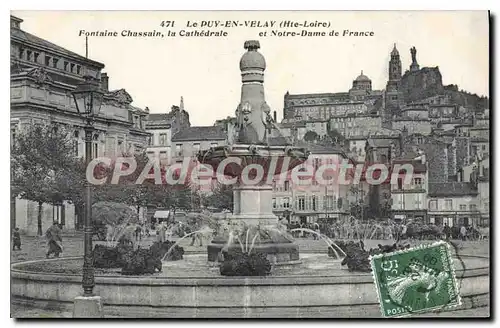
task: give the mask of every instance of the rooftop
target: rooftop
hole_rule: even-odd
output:
[[[474,196],[478,194],[478,190],[474,189],[472,184],[468,182],[429,182],[429,190],[428,195],[431,197],[451,197],[470,196]]]
[[[11,36],[11,39],[17,39],[23,42],[30,43],[45,49],[49,50],[84,61],[93,65],[100,68],[104,68],[105,65],[99,62],[91,60],[83,56],[62,47],[41,38],[17,28],[11,28],[10,32]]]
[[[219,126],[193,126],[191,127],[182,129],[172,137],[172,142],[181,141],[198,141],[221,140],[226,140],[227,134],[223,127]]]

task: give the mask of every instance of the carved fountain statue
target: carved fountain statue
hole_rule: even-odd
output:
[[[270,109],[265,100],[263,83],[266,64],[264,57],[257,51],[260,47],[259,41],[246,41],[244,47],[247,51],[243,55],[240,61],[240,67],[242,79],[241,101],[236,110],[236,121],[235,136],[229,136],[228,140],[235,140],[228,146],[216,147],[200,153],[199,158],[201,163],[210,165],[217,173],[237,180],[237,185],[233,188],[234,200],[232,222],[243,222],[248,225],[266,228],[254,246],[256,251],[266,254],[271,261],[277,263],[285,263],[299,260],[298,247],[287,237],[277,231],[278,218],[272,213],[272,184],[274,176],[284,173],[305,162],[308,156],[308,151],[302,148],[293,147],[290,142],[282,138],[278,138],[281,142],[272,142],[271,131],[276,128],[275,123],[270,114]],[[221,236],[213,240],[208,247],[208,261],[217,261],[221,251],[227,244],[227,236]],[[264,175],[257,172],[257,165],[263,169]],[[228,246],[239,248],[238,244]]]

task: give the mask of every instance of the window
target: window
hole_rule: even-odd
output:
[[[177,144],[176,147],[176,155],[178,156],[182,156],[183,151],[182,150],[182,144]]]
[[[299,196],[298,199],[298,203],[297,201],[298,206],[298,210],[300,211],[304,211],[305,209],[305,197],[303,196]]]
[[[277,198],[272,198],[272,203],[273,209],[276,209],[277,208],[276,199]]]
[[[20,48],[19,53],[19,58],[24,59],[24,49],[22,48]]]
[[[195,153],[198,153],[200,150],[200,143],[194,143],[193,145],[193,149]]]
[[[416,194],[415,197],[415,208],[418,209],[422,209],[422,205],[423,201],[422,196],[421,194]]]
[[[122,140],[118,140],[118,152],[123,152],[123,148],[122,145],[123,147],[123,142]]]
[[[422,186],[422,178],[414,178],[413,181],[414,185],[418,188],[421,188]]]
[[[453,204],[451,199],[446,199],[445,202],[445,209],[448,210],[452,210],[453,208]]]
[[[324,204],[325,210],[330,211],[334,210],[334,202],[335,200],[333,195],[327,195],[325,196],[324,197]]]
[[[98,149],[99,136],[96,133],[93,137],[93,153],[92,157],[95,158],[99,156]]]
[[[403,190],[403,180],[402,178],[398,178],[398,190]]]
[[[469,207],[470,211],[476,211],[477,209],[477,205],[475,204],[470,204]]]
[[[74,131],[73,136],[73,150],[74,156],[79,156],[79,131]]]
[[[38,63],[39,53],[36,53],[35,51],[34,56],[34,62],[37,63]]]
[[[160,133],[159,138],[159,145],[166,145],[167,138],[167,134],[164,133]]]
[[[45,56],[45,64],[46,66],[50,66],[50,63],[52,58],[49,56]]]
[[[461,211],[465,211],[467,208],[468,207],[464,204],[460,204],[459,207]]]
[[[70,66],[70,72],[72,72],[73,73],[75,68],[75,64],[71,63]]]
[[[437,200],[430,200],[429,203],[429,209],[432,210],[437,210]]]
[[[27,58],[25,58],[29,61],[31,61],[32,60],[31,55],[32,55],[32,51],[28,50],[27,53]]]
[[[287,179],[284,183],[284,191],[289,191],[289,182]]]
[[[289,197],[285,197],[281,200],[283,200],[283,208],[288,208],[286,209],[290,208],[290,201]]]
[[[82,66],[78,65],[76,67],[77,74],[81,74],[81,67]]]
[[[218,146],[218,143],[211,143],[211,147],[215,148],[216,147]]]
[[[63,68],[66,72],[68,69],[68,64],[70,64],[66,61],[64,61]]]
[[[53,58],[53,62],[52,63],[54,68],[57,68],[57,66],[59,59]]]

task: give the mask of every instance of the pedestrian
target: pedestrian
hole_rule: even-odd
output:
[[[192,232],[193,230],[192,239],[190,246],[193,246],[197,239],[199,241],[199,245],[200,247],[203,246],[202,240],[202,236],[200,232],[195,232],[200,229],[200,224],[198,223],[196,219],[195,218],[192,222],[192,223],[190,226]]]
[[[136,227],[134,232],[135,234],[135,241],[139,241],[142,240],[142,227],[138,224],[136,224]]]
[[[464,225],[462,225],[460,229],[460,233],[462,241],[465,241],[466,240],[467,230],[466,226]]]
[[[443,232],[445,235],[445,239],[448,241],[450,238],[451,233],[451,229],[445,221],[444,225]]]
[[[406,239],[407,238],[406,233],[407,235],[407,226],[406,224],[402,224],[401,237],[402,239]]]
[[[314,239],[315,240],[319,240],[320,232],[320,227],[318,223],[316,221],[314,224],[314,231],[317,233],[313,235]]]
[[[48,228],[46,232],[46,236],[48,244],[48,250],[45,258],[49,258],[52,253],[57,258],[63,250],[62,243],[61,230],[59,224],[55,221],[52,226]]]
[[[13,250],[15,251],[17,246],[18,251],[19,250],[21,250],[21,239],[18,226],[14,229],[13,236]]]

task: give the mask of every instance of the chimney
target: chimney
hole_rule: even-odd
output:
[[[101,87],[104,92],[109,92],[109,78],[107,74],[108,73],[102,73],[101,76]]]
[[[23,21],[23,20],[17,17],[11,15],[10,17],[11,27],[11,28],[15,28],[20,29],[20,26]]]
[[[274,122],[278,123],[277,122],[277,112],[275,111],[273,111],[273,116]]]

